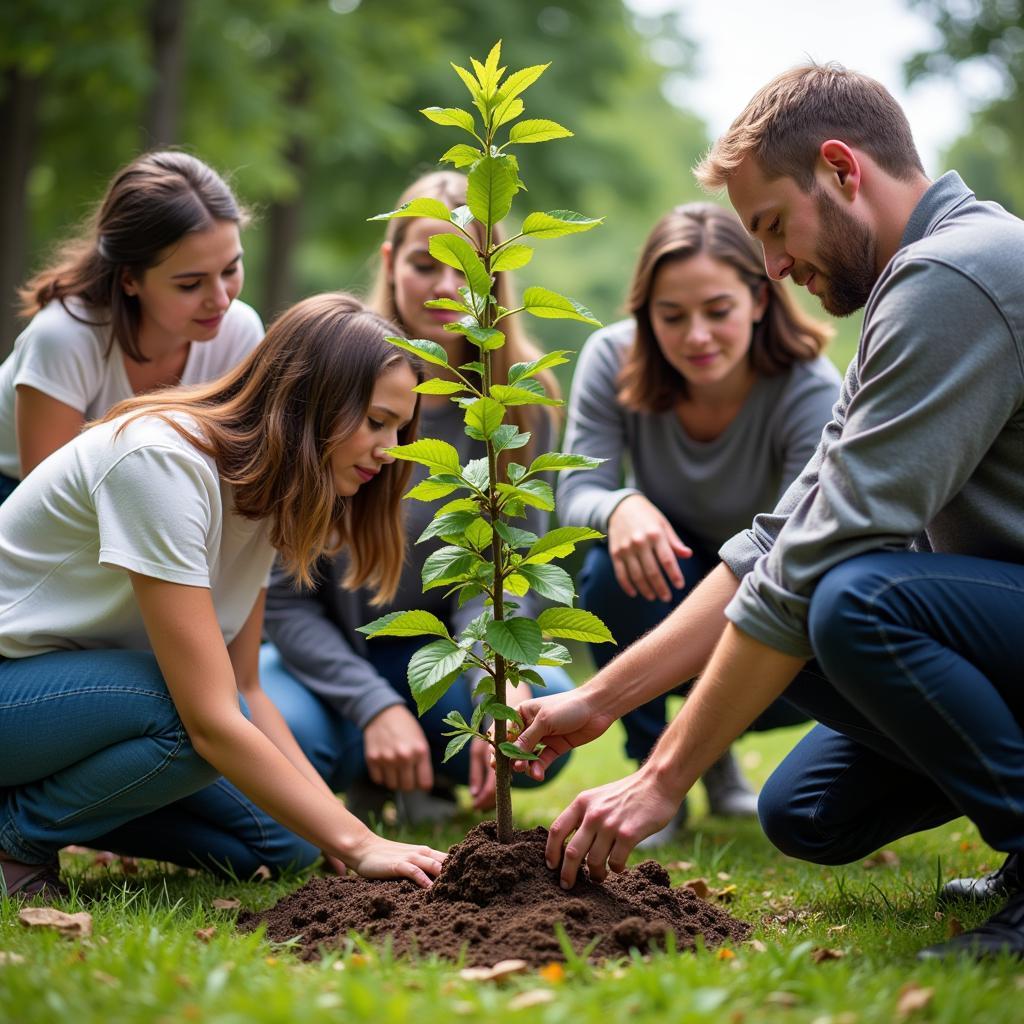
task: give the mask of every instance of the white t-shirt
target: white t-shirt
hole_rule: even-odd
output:
[[[115,433],[125,417],[90,428],[42,462],[0,507],[0,656],[23,657],[55,650],[109,648],[146,650],[150,647],[127,570],[179,584],[209,588],[225,643],[230,643],[245,622],[275,559],[266,521],[254,522],[234,514],[232,488],[221,482],[214,462],[158,416],[144,416],[130,423],[120,434]]]
[[[88,421],[103,416],[113,405],[134,395],[124,364],[123,352],[117,344],[110,346],[110,329],[105,310],[94,311],[72,296],[62,302],[53,300],[32,319],[17,339],[12,353],[0,368],[0,473],[16,479],[21,479],[15,420],[15,390],[18,385],[27,385],[81,412]],[[236,366],[263,337],[264,331],[259,315],[245,303],[235,300],[230,306],[214,339],[191,343],[180,383],[197,384],[215,379]],[[97,321],[98,327],[81,321]]]

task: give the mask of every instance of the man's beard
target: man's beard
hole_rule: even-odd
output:
[[[821,235],[818,247],[818,261],[826,278],[825,286],[819,296],[823,306],[828,313],[838,317],[847,317],[864,306],[877,279],[875,267],[876,244],[873,236],[867,227],[840,207],[827,192],[821,189],[816,194],[816,202],[821,222]]]

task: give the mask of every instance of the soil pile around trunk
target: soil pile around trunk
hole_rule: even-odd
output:
[[[598,885],[582,876],[570,892],[560,889],[557,875],[544,864],[545,828],[517,832],[511,845],[498,844],[493,821],[473,827],[466,839],[452,848],[439,877],[428,891],[406,881],[383,881],[352,877],[316,877],[266,912],[242,914],[238,923],[246,931],[265,923],[269,940],[281,942],[297,938],[299,955],[306,960],[318,959],[321,949],[342,949],[351,930],[381,946],[389,939],[395,954],[437,955],[455,960],[464,947],[467,966],[488,966],[505,959],[519,958],[536,967],[565,958],[553,928],[560,921],[578,954],[596,937],[592,961],[625,956],[630,949],[665,948],[668,932],[674,933],[676,949],[691,949],[699,934],[707,947],[745,939],[752,928],[684,888],[671,888],[668,872],[656,861],[647,861]]]

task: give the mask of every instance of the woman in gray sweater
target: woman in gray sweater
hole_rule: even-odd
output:
[[[442,541],[414,543],[431,520],[438,503],[404,502],[408,554],[394,599],[384,606],[374,604],[370,590],[344,588],[347,567],[344,557],[322,564],[319,586],[298,592],[284,577],[273,580],[267,597],[266,629],[273,644],[264,646],[260,674],[311,759],[337,790],[347,790],[349,807],[364,817],[378,811],[394,793],[400,816],[411,823],[448,817],[456,809],[450,783],[469,783],[474,809],[487,811],[494,803],[494,785],[487,744],[477,740],[442,767],[446,739],[442,719],[455,708],[470,718],[475,678],[463,677],[419,720],[406,681],[409,660],[425,639],[380,638],[369,642],[356,629],[387,612],[420,608],[436,614],[455,636],[482,611],[479,599],[459,607],[457,596],[446,596],[441,588],[421,593],[422,562]],[[389,221],[370,306],[401,325],[409,337],[430,339],[443,346],[454,366],[473,360],[475,352],[463,336],[443,329],[459,314],[424,307],[426,301],[438,298],[458,299],[464,276],[430,256],[428,238],[454,228],[431,218],[396,218]],[[443,396],[421,396],[418,436],[441,439],[455,446],[463,463],[484,453],[482,445],[464,434],[462,409]],[[398,200],[397,206],[418,197],[437,198],[453,209],[466,203],[466,177],[454,172],[434,172],[415,181]],[[533,434],[525,458],[550,449],[558,424],[543,406],[523,406],[508,410],[520,429]],[[532,360],[541,354],[512,320],[503,324],[507,344],[493,353],[499,380],[513,363]],[[562,668],[540,668],[549,693],[572,688],[571,680]],[[514,308],[508,276],[497,274],[497,299],[506,308]],[[539,534],[545,531],[546,513],[529,508],[524,528]],[[528,684],[508,694],[512,707],[532,695]],[[533,594],[517,599],[523,614],[536,614]],[[539,374],[549,393],[557,396],[557,382],[549,373]],[[411,486],[426,476],[424,467],[414,465]]]
[[[584,346],[573,384],[565,449],[606,460],[596,471],[563,474],[558,494],[560,517],[566,524],[590,526],[607,534],[607,544],[591,547],[579,579],[581,604],[605,620],[622,649],[662,621],[717,562],[717,549],[763,508],[772,507],[811,456],[838,394],[840,379],[835,367],[821,355],[829,329],[800,312],[780,284],[767,278],[757,250],[732,212],[705,202],[674,208],[655,225],[644,246],[628,292],[631,318],[596,332]],[[729,753],[703,776],[712,814],[745,815],[756,812],[756,801]],[[624,716],[628,756],[643,761],[666,723],[663,697]],[[803,717],[780,701],[754,725],[763,729],[797,722]],[[653,847],[669,840],[685,820],[685,803],[673,823],[646,842]],[[601,645],[592,650],[600,668],[612,657]]]

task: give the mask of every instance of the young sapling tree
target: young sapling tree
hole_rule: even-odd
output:
[[[438,509],[416,543],[439,537],[444,543],[423,563],[423,590],[444,587],[462,603],[483,597],[483,610],[456,639],[437,616],[422,610],[392,612],[361,628],[367,636],[435,637],[416,652],[408,666],[408,682],[421,715],[436,703],[463,672],[477,670],[476,707],[469,722],[457,711],[444,718],[450,729],[445,761],[455,755],[475,736],[491,744],[495,750],[497,834],[500,842],[512,840],[511,760],[536,758],[512,746],[510,731],[522,728],[522,719],[506,700],[507,684],[545,685],[536,667],[568,664],[570,656],[561,639],[613,643],[609,630],[595,615],[573,606],[575,592],[571,576],[553,562],[572,553],[579,542],[603,536],[588,527],[559,527],[539,536],[514,524],[529,507],[555,511],[554,493],[546,474],[594,468],[600,460],[562,452],[541,453],[525,466],[508,455],[528,444],[531,435],[503,421],[512,406],[564,404],[548,395],[536,374],[567,362],[571,352],[562,349],[511,367],[505,380],[494,380],[491,354],[505,344],[502,322],[523,312],[542,319],[572,319],[600,326],[580,303],[538,285],[525,289],[520,308],[504,309],[494,297],[494,274],[526,267],[534,252],[528,241],[550,239],[592,229],[602,221],[565,210],[529,213],[507,240],[496,242],[495,226],[509,216],[515,195],[524,188],[515,148],[570,137],[573,133],[550,119],[525,119],[522,95],[549,65],[527,67],[505,77],[499,41],[483,63],[471,60],[472,72],[452,64],[469,91],[476,114],[466,109],[430,107],[421,112],[433,122],[463,130],[472,140],[453,145],[440,159],[468,171],[467,205],[452,210],[435,198],[418,198],[373,220],[401,217],[433,218],[456,228],[429,238],[430,255],[464,274],[461,300],[436,299],[426,306],[459,312],[460,320],[445,326],[479,349],[479,359],[453,367],[443,347],[427,339],[387,339],[445,373],[416,387],[423,394],[448,396],[464,410],[465,432],[484,446],[485,455],[462,465],[455,446],[429,437],[389,450],[392,456],[424,465],[431,474],[405,496],[428,503],[459,494]],[[532,590],[552,603],[535,619],[518,614],[516,599]]]

